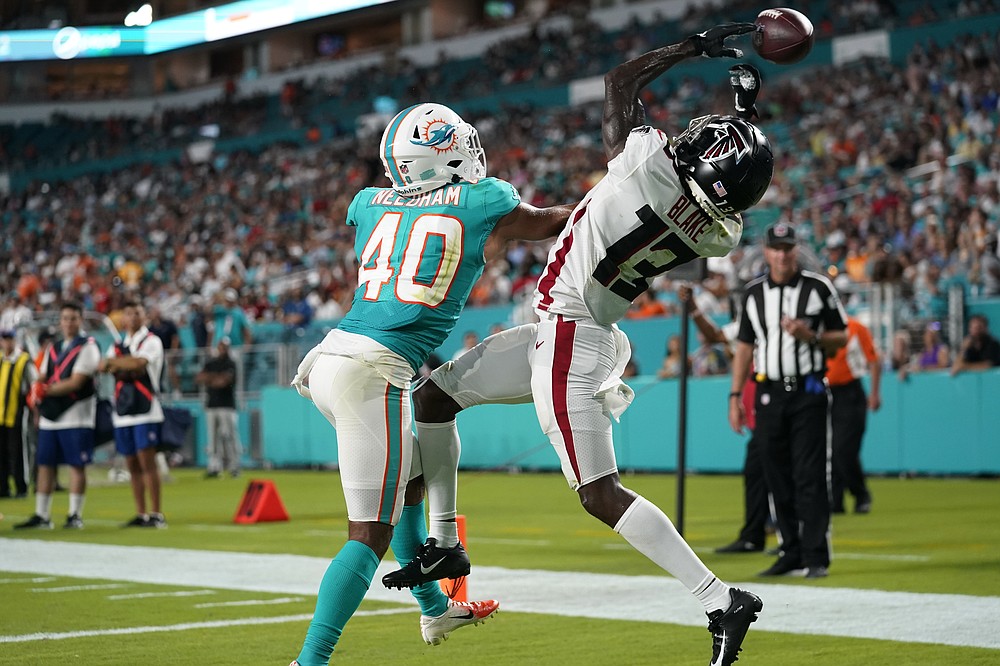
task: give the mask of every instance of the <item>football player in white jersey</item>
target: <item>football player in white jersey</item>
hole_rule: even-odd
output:
[[[674,64],[692,57],[742,57],[742,51],[725,45],[726,39],[755,30],[753,23],[723,24],[673,45],[650,51],[607,73],[602,130],[609,174],[586,195],[553,245],[535,293],[534,306],[539,322],[492,335],[460,358],[442,365],[414,395],[420,460],[430,508],[431,534],[416,560],[383,578],[386,587],[409,587],[447,576],[468,562],[455,527],[459,440],[454,418],[458,411],[478,404],[534,402],[540,425],[559,455],[563,473],[588,512],[620,533],[631,545],[683,583],[703,605],[713,637],[712,666],[734,663],[748,628],[763,606],[758,596],[726,585],[708,570],[659,508],[620,484],[612,439],[612,421],[628,406],[634,394],[620,379],[631,350],[626,336],[616,325],[633,299],[648,288],[650,278],[699,257],[725,255],[738,244],[743,229],[739,213],[757,203],[770,183],[774,163],[767,138],[749,122],[761,78],[754,68],[741,64],[730,70],[739,116],[705,116],[694,120],[676,139],[644,124],[639,91]],[[419,478],[407,491],[408,504],[423,496]]]

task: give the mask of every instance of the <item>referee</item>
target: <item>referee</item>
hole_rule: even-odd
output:
[[[780,546],[779,559],[759,576],[780,576],[803,570],[807,578],[826,577],[830,563],[829,448],[829,391],[825,383],[826,357],[847,343],[846,316],[832,284],[822,275],[799,269],[794,228],[781,222],[767,229],[764,253],[769,272],[747,284],[739,325],[728,406],[730,425],[739,434],[747,421],[740,397],[752,360],[757,371],[756,424],[754,435],[760,447],[765,479],[772,498]]]

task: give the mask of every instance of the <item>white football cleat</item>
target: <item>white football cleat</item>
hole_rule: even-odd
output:
[[[469,625],[476,625],[495,615],[499,608],[499,602],[495,600],[460,602],[449,600],[447,609],[442,615],[435,617],[421,616],[420,621],[421,634],[425,642],[429,645],[437,645],[446,640],[451,632],[459,628]]]

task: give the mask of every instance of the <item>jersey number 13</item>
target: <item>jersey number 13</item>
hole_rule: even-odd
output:
[[[654,277],[698,258],[698,253],[687,245],[676,233],[671,232],[660,238],[670,228],[664,220],[656,214],[648,204],[635,212],[642,224],[607,248],[606,256],[598,264],[592,275],[599,282],[615,294],[631,302],[649,288],[648,278]],[[647,259],[651,253],[665,250],[671,252],[675,258],[664,264],[654,264]],[[622,276],[623,268],[639,275],[631,283]]]

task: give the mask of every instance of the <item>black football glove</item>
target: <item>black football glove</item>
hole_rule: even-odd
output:
[[[735,99],[734,103],[737,114],[741,119],[748,120],[759,115],[755,106],[755,101],[761,86],[762,79],[759,70],[751,64],[739,64],[729,68],[730,84],[735,94]]]
[[[705,55],[709,57],[720,57],[741,58],[743,54],[742,50],[735,48],[727,48],[724,43],[727,38],[755,31],[757,27],[752,23],[724,23],[688,38],[694,42],[698,55]]]

